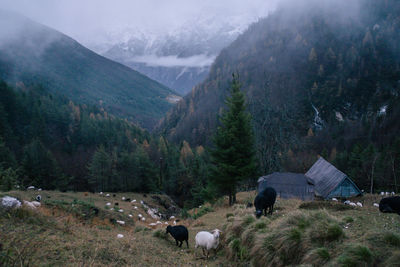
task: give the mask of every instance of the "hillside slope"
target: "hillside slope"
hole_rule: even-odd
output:
[[[175,94],[172,90],[127,67],[107,59],[87,49],[74,40],[61,33],[16,14],[0,10],[0,23],[5,26],[0,30],[0,78],[12,84],[41,84],[49,89],[65,95],[78,102],[100,105],[110,112],[123,116],[139,123],[144,127],[151,128],[155,123],[172,105],[167,101],[168,96]]]
[[[328,1],[286,1],[273,14],[253,25],[217,57],[206,80],[198,86],[169,112],[158,129],[173,141],[186,140],[193,145],[210,144],[210,139],[217,125],[218,114],[224,106],[224,101],[233,73],[238,73],[243,89],[247,96],[249,109],[253,116],[256,139],[263,171],[267,173],[281,168],[277,162],[267,162],[268,160],[299,148],[303,138],[307,136],[313,139],[311,143],[318,145],[317,154],[322,152],[321,144],[326,145],[328,152],[336,146],[338,150],[359,141],[367,143],[391,143],[400,127],[395,118],[399,116],[400,68],[400,3],[392,0],[380,1],[363,0],[355,1]],[[316,140],[315,135],[324,136],[322,140]],[[296,171],[304,171],[309,166],[304,166]]]
[[[246,202],[254,200],[255,192],[242,192],[237,195],[239,203],[230,208],[227,204],[227,199],[218,202],[212,206],[206,203],[209,212],[199,217],[200,209],[191,210],[192,218],[183,218],[179,214],[169,220],[151,218],[141,201],[152,207],[164,212],[164,208],[157,200],[166,198],[162,195],[148,195],[128,193],[119,193],[115,196],[86,193],[62,193],[54,191],[40,191],[43,198],[41,207],[32,211],[26,208],[15,210],[5,210],[0,207],[0,235],[6,237],[1,241],[3,249],[0,254],[0,264],[11,266],[23,261],[28,265],[65,265],[66,261],[71,266],[93,265],[98,266],[282,266],[306,264],[316,266],[395,266],[399,263],[400,231],[397,226],[400,221],[398,214],[384,214],[371,204],[380,200],[380,195],[369,195],[356,200],[364,203],[363,207],[354,208],[344,204],[325,201],[305,202],[293,199],[287,200],[278,198],[274,214],[257,220],[254,216],[254,208],[246,208]],[[195,249],[195,234],[200,231],[210,231],[216,228],[223,231],[216,254],[212,250],[208,261],[203,256],[200,248]],[[189,249],[184,243],[181,249],[176,246],[173,238],[165,233],[166,223],[173,224],[173,220],[178,220],[177,224],[186,226],[189,231]],[[35,191],[11,191],[0,193],[0,197],[10,196],[29,201],[33,200],[39,192]],[[121,200],[123,196],[137,200],[133,203]],[[145,221],[139,220],[139,214],[145,217]],[[117,220],[125,221],[123,225],[117,223]],[[117,234],[122,234],[123,238],[118,238]]]

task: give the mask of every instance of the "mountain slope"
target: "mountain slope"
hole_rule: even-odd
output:
[[[195,85],[203,81],[207,76],[213,61],[220,51],[234,41],[239,34],[249,25],[245,22],[250,19],[244,14],[241,16],[229,16],[225,18],[215,17],[207,12],[198,17],[193,18],[182,26],[161,33],[132,28],[110,34],[110,39],[113,44],[101,55],[126,65],[162,83],[184,95],[190,91]],[[254,17],[251,21],[255,21]]]
[[[151,128],[154,124],[171,106],[167,98],[175,93],[172,90],[127,67],[98,55],[84,47],[74,40],[56,31],[15,14],[0,10],[0,23],[5,26],[0,32],[0,78],[10,83],[15,84],[20,82],[27,83],[39,83],[52,90],[56,91],[82,103],[99,104],[108,111],[128,118],[139,123],[144,127]]]
[[[396,120],[399,115],[400,75],[400,3],[389,0],[383,1],[361,0],[352,2],[340,1],[289,1],[282,5],[275,13],[253,25],[227,48],[222,51],[213,64],[208,78],[174,107],[158,128],[173,141],[186,140],[193,145],[209,143],[217,124],[218,113],[224,106],[224,101],[233,71],[237,72],[248,100],[249,110],[253,114],[257,145],[260,155],[261,164],[265,172],[282,168],[274,163],[269,164],[270,159],[299,148],[303,137],[317,135],[321,136],[321,140],[314,140],[319,148],[326,145],[329,151],[337,146],[342,149],[355,141],[382,143],[394,139],[400,127]]]
[[[212,67],[211,72],[206,81],[198,86],[168,114],[161,128],[173,139],[186,139],[197,144],[205,143],[216,124],[216,115],[221,107],[233,72],[238,72],[250,104],[257,102],[262,97],[267,97],[273,107],[278,108],[285,104],[304,110],[308,116],[305,121],[313,122],[314,114],[313,105],[318,109],[323,120],[330,121],[335,118],[335,111],[342,112],[342,116],[352,117],[373,107],[376,112],[379,105],[398,93],[399,62],[400,54],[398,47],[399,33],[398,25],[400,17],[394,12],[399,9],[399,4],[390,0],[380,4],[372,4],[372,0],[359,1],[363,6],[359,7],[355,0],[352,10],[347,10],[348,14],[344,13],[342,9],[319,5],[314,1],[314,7],[284,7],[260,22],[254,24],[231,45],[220,53]],[[354,15],[363,8],[365,14]],[[304,125],[306,131],[310,125]],[[204,127],[205,124],[212,127]]]

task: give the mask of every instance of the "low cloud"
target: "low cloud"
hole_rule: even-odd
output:
[[[173,56],[162,56],[162,57],[155,55],[149,55],[134,57],[129,60],[131,62],[144,63],[148,66],[157,67],[155,66],[168,67],[205,67],[210,66],[213,62],[216,56],[210,56],[202,54],[201,55],[197,55],[189,57],[181,58],[175,55]]]

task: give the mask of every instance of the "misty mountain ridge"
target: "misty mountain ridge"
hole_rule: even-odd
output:
[[[170,111],[158,129],[174,141],[187,140],[191,145],[210,144],[210,139],[218,124],[217,117],[223,107],[233,73],[237,73],[248,100],[248,109],[253,114],[258,150],[269,149],[267,144],[275,150],[271,155],[284,154],[300,146],[302,138],[309,136],[325,136],[323,140],[317,141],[329,151],[335,147],[342,149],[354,143],[353,138],[363,142],[392,142],[399,127],[395,117],[400,114],[398,108],[400,89],[400,4],[396,1],[381,1],[362,0],[358,1],[288,1],[266,18],[252,25],[229,46],[221,51],[212,66],[208,77]]]
[[[145,128],[152,128],[157,121],[172,105],[171,100],[177,94],[170,89],[127,67],[103,57],[84,47],[71,38],[59,32],[14,13],[0,10],[0,18],[1,24],[7,26],[0,29],[0,78],[11,84],[41,84],[54,92],[60,93],[78,102],[99,105],[108,111],[126,118],[138,123]]]
[[[155,32],[134,28],[130,28],[116,32],[110,33],[108,38],[109,42],[109,47],[102,55],[122,63],[176,90],[182,94],[189,92],[193,86],[203,81],[206,77],[210,69],[212,63],[221,50],[235,40],[237,36],[247,28],[247,23],[243,23],[244,19],[240,16],[226,18],[221,23],[221,19],[217,20],[214,16],[200,16],[189,21],[179,28],[172,29],[167,32]]]

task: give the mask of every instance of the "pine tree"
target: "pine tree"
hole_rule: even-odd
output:
[[[245,95],[240,89],[240,84],[236,76],[233,74],[233,80],[231,85],[230,94],[225,101],[227,109],[223,111],[222,115],[219,120],[220,124],[213,139],[214,148],[211,152],[213,166],[212,171],[212,177],[211,181],[218,189],[223,194],[229,196],[229,204],[232,205],[236,200],[236,189],[239,182],[254,176],[256,171],[254,144],[251,122],[251,118],[250,113],[246,112]]]

